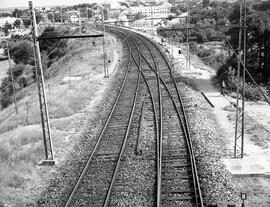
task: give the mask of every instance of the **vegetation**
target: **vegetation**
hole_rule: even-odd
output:
[[[9,43],[9,50],[11,58],[13,59],[16,65],[8,70],[6,78],[2,81],[0,88],[1,95],[0,96],[0,103],[2,108],[5,108],[12,103],[13,90],[12,83],[12,76],[13,76],[15,87],[18,91],[28,85],[28,79],[31,79],[31,81],[35,81],[35,70],[34,55],[33,46],[30,40],[18,38],[14,37]],[[49,78],[49,71],[47,71],[48,67],[55,61],[62,57],[66,52],[67,40],[62,40],[53,39],[49,40],[40,40],[40,46],[42,63],[46,78]],[[63,35],[69,32],[68,30],[55,29],[54,27],[47,27],[42,34],[41,37],[46,37],[59,35]],[[7,48],[5,52],[7,53]]]
[[[258,84],[260,84],[264,89],[268,89],[269,94],[270,72],[270,28],[269,24],[270,20],[270,9],[263,12],[257,10],[253,10],[250,6],[247,12],[247,34],[246,67],[247,69]],[[235,77],[237,69],[237,58],[235,54],[228,59],[228,61],[219,69],[217,78],[221,81],[224,80],[227,82],[227,85],[232,85],[229,80],[233,80],[231,76]],[[248,75],[247,78],[247,89],[246,98],[254,100],[262,99],[262,95],[255,89],[254,91],[254,83]],[[227,35],[229,36],[232,47],[236,50],[238,48],[239,30],[235,28],[229,30]],[[239,6],[235,6],[229,17],[230,22],[237,24],[239,23]],[[229,67],[233,72],[234,70],[233,74],[226,72]],[[257,9],[260,8],[265,2],[254,7]],[[242,66],[240,71],[244,70]],[[242,76],[242,72],[240,75]]]
[[[249,2],[247,10],[247,42],[246,65],[247,69],[258,84],[269,93],[270,85],[270,0],[262,2]],[[228,29],[220,26],[224,25],[233,24],[239,25],[239,4],[231,4],[227,2],[219,2],[204,0],[202,5],[195,5],[190,13],[190,20],[191,26],[198,27],[216,26],[216,28],[198,29],[190,30],[191,34],[190,41],[202,44],[211,41],[223,41],[228,39],[235,52],[238,48],[239,28],[236,27]],[[196,51],[197,55],[203,59],[205,63],[218,70],[217,79],[218,86],[224,79],[229,90],[232,91],[236,88],[235,78],[237,73],[237,59],[236,55],[232,53],[227,57],[222,54],[217,55],[209,48],[202,47],[198,46]],[[166,38],[171,39],[177,42],[182,42],[186,40],[186,31],[180,31],[159,29],[158,34]],[[254,87],[254,83],[249,76],[247,78],[246,87],[247,89],[246,98],[254,100],[262,99],[262,97],[258,91]],[[181,12],[179,9],[182,4],[179,4],[172,9],[173,12],[177,14]],[[174,25],[173,28],[183,27],[183,25]],[[226,44],[226,48],[230,49],[230,45]],[[240,52],[243,56],[243,51]]]

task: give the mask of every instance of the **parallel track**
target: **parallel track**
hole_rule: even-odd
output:
[[[121,35],[126,40],[133,43],[148,67],[156,75],[158,83],[158,89],[157,96],[159,100],[159,126],[159,137],[157,145],[157,206],[203,206],[203,202],[193,149],[189,129],[189,125],[186,116],[185,111],[179,91],[169,63],[159,47],[148,39],[144,37],[122,29]],[[173,119],[178,124],[170,128],[171,122]],[[160,93],[160,83],[161,81],[163,90]],[[153,80],[153,75],[149,74],[149,79]],[[114,32],[119,33],[119,28],[117,31],[112,29]],[[145,72],[141,71],[143,73],[150,73],[146,70]],[[163,117],[163,110],[165,116]]]
[[[108,117],[93,149],[82,171],[64,206],[108,206],[111,193],[121,161],[124,152],[127,139],[130,129],[136,103],[141,75],[138,71],[133,69],[134,65],[132,64],[131,55],[130,55],[126,72],[120,89],[117,97]]]
[[[199,180],[190,136],[189,127],[181,97],[169,63],[162,51],[157,45],[146,38],[133,32],[118,28],[108,27],[108,31],[112,32],[122,38],[128,48],[129,58],[127,69],[118,95],[95,145],[93,150],[85,163],[85,165],[64,206],[112,206],[111,201],[118,173],[121,167],[121,160],[125,151],[125,147],[129,134],[140,87],[141,77],[146,85],[152,105],[156,144],[156,206],[164,206],[203,207],[203,203]]]

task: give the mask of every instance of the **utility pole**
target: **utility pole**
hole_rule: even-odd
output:
[[[13,73],[13,69],[11,65],[11,61],[9,49],[8,41],[6,40],[7,51],[8,55],[9,68],[11,73],[12,86],[13,90],[13,97],[15,108],[16,114],[18,114],[18,110],[16,98],[16,90],[15,86]]]
[[[152,31],[151,32],[153,38],[154,34],[154,30],[153,25],[154,27],[153,22],[153,9],[151,4],[151,29]]]
[[[245,116],[245,77],[246,55],[246,4],[246,0],[240,0],[240,10],[239,31],[239,37],[238,54],[239,60],[238,58],[237,79],[237,92],[236,111],[235,132],[234,154],[234,158],[243,158],[244,154],[244,133],[245,125],[244,120]],[[242,98],[242,104],[240,104],[240,94]],[[241,62],[243,59],[243,67],[241,67]],[[242,70],[242,80],[240,76],[241,72],[241,68]],[[242,85],[242,91],[239,90]],[[242,50],[242,45],[243,43],[243,53]],[[242,37],[244,39],[242,44]]]
[[[186,24],[186,34],[187,32],[186,37],[187,50],[186,61],[186,69],[189,70],[190,70],[190,50],[189,46],[190,32],[190,28],[189,30],[190,25],[189,10],[189,0],[186,0],[187,13]]]
[[[61,23],[63,23],[63,16],[62,5],[61,8]]]
[[[38,34],[36,22],[35,10],[34,10],[32,1],[29,1],[29,7],[31,15],[32,25],[32,33],[34,48],[34,57],[36,72],[36,79],[38,92],[40,109],[41,121],[43,138],[45,151],[45,160],[44,160],[39,164],[46,165],[53,165],[55,164],[53,148],[52,141],[50,123],[48,108],[46,95],[45,88],[44,78],[40,51],[38,38]]]
[[[79,21],[79,28],[81,34],[82,32],[81,21],[80,10],[78,7],[78,11]]]
[[[53,27],[55,27],[55,20],[54,15],[54,11],[52,11],[53,24]]]
[[[102,17],[103,33],[103,54],[104,58],[103,56],[104,62],[104,78],[108,78],[109,77],[108,70],[107,52],[106,44],[105,39],[105,32],[104,17],[104,13],[103,6],[101,7]]]

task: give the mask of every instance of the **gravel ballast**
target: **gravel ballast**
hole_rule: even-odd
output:
[[[221,159],[223,157],[227,156],[224,139],[222,135],[222,131],[220,130],[215,117],[209,105],[200,93],[192,89],[182,82],[178,83],[179,90],[182,96],[189,122],[191,131],[191,136],[199,174],[204,197],[206,203],[228,202],[237,203],[239,204],[239,190],[230,172],[225,167]]]

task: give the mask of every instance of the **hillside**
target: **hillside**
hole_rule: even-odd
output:
[[[55,150],[55,155],[59,166],[63,163],[75,143],[77,143],[84,128],[90,119],[94,117],[96,112],[95,109],[102,101],[106,94],[106,90],[110,85],[111,79],[104,79],[103,76],[102,42],[100,38],[93,40],[97,43],[93,47],[91,39],[71,40],[68,43],[67,54],[50,66],[47,70],[54,74],[46,81],[46,85],[48,100],[49,112],[51,120],[52,137]],[[54,174],[56,167],[49,167],[39,166],[38,164],[44,157],[44,153],[40,122],[38,99],[36,88],[36,84],[33,83],[20,91],[20,97],[22,97],[18,102],[19,114],[14,113],[14,106],[12,105],[0,112],[0,158],[2,161],[0,164],[0,180],[1,184],[0,191],[0,205],[5,204],[9,206],[24,206],[33,204]],[[113,78],[113,71],[118,61],[118,54],[115,50],[116,46],[116,40],[109,36],[106,41],[109,49],[108,57],[112,61],[109,65],[110,69],[110,74]]]

